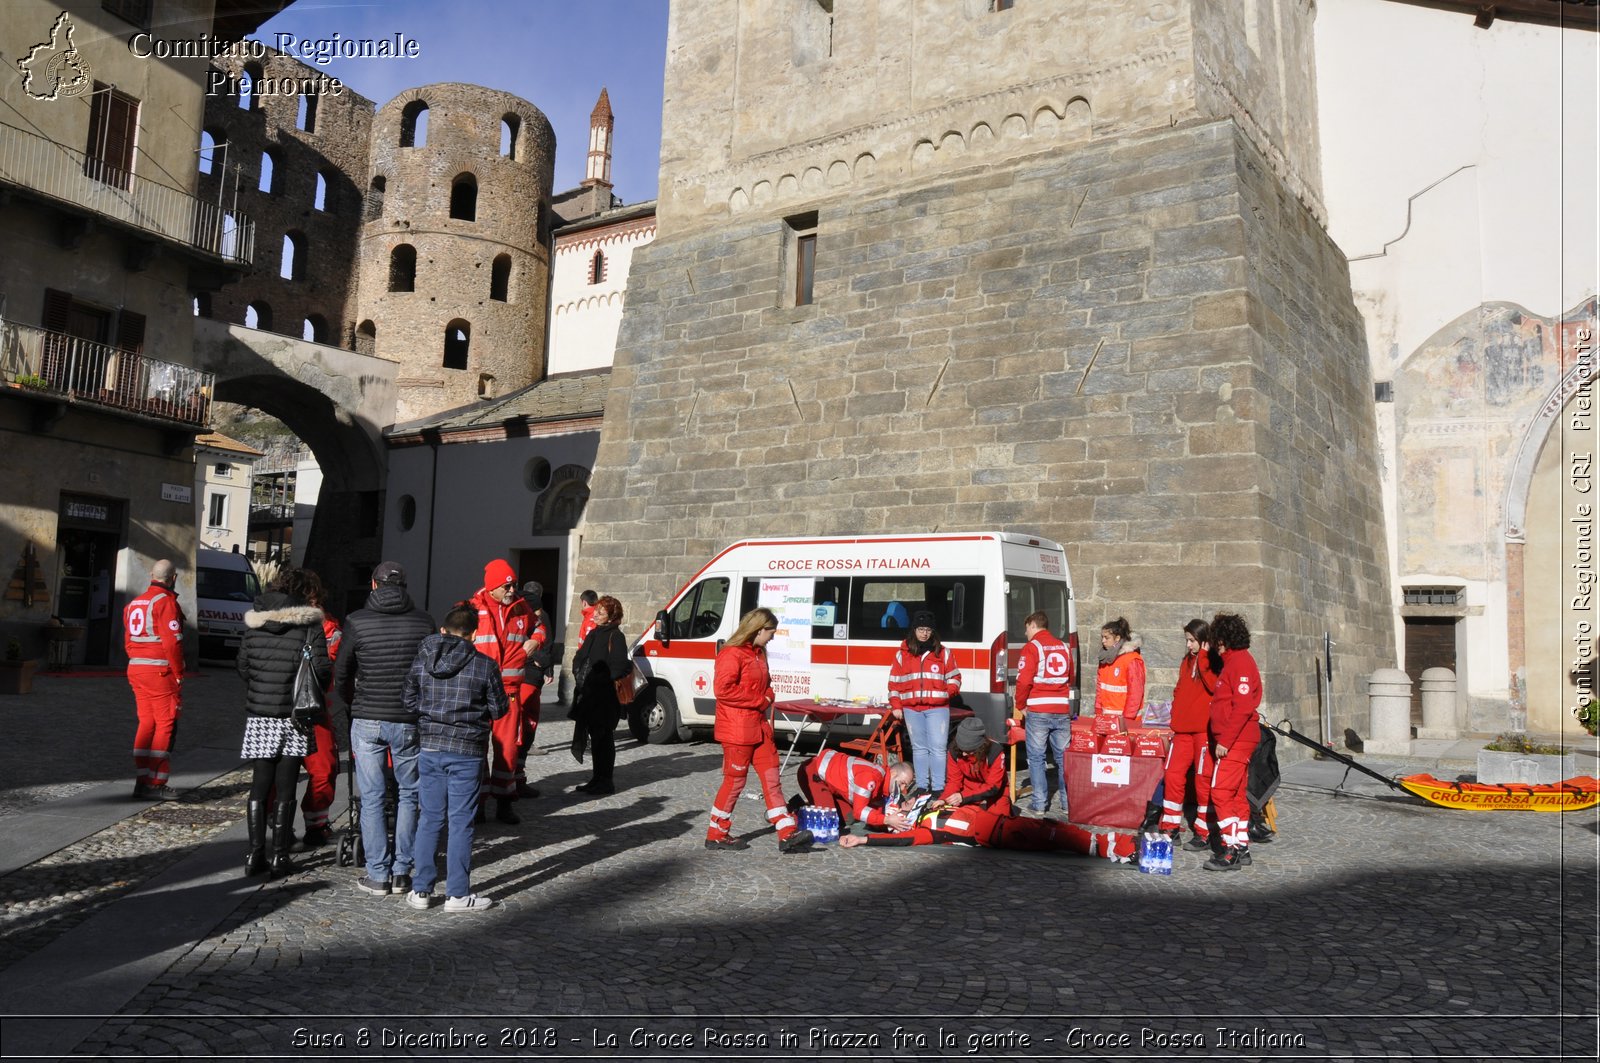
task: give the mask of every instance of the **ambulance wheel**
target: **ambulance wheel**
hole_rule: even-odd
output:
[[[670,687],[664,684],[654,686],[652,695],[646,700],[633,705],[629,714],[629,726],[631,735],[640,743],[656,745],[673,741],[677,736],[679,719],[675,696]]]

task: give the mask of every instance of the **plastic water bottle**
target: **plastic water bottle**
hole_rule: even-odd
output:
[[[799,825],[800,829],[810,831],[815,835],[816,819],[816,807],[807,805],[801,807],[800,812]]]
[[[825,809],[824,816],[825,822],[826,844],[833,844],[838,842],[840,835],[840,816],[837,808]]]
[[[1159,860],[1158,874],[1170,876],[1173,872],[1173,847],[1171,837],[1163,833],[1157,843]]]

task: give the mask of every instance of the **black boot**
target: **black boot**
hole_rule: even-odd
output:
[[[262,874],[268,870],[268,862],[266,854],[267,806],[265,801],[252,799],[247,802],[247,826],[249,846],[246,868],[247,877]]]
[[[284,877],[293,870],[289,855],[290,847],[294,839],[292,830],[295,808],[292,797],[288,802],[279,802],[274,811],[273,855],[270,870],[270,876],[274,879]]]

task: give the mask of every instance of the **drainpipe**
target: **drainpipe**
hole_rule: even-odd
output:
[[[439,449],[441,442],[441,434],[437,426],[424,429],[421,434],[431,451],[431,464],[428,530],[426,552],[426,574],[424,584],[424,608],[433,613],[431,598],[432,574],[434,558],[435,508],[436,504]]]

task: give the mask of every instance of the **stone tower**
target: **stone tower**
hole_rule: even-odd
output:
[[[601,185],[611,188],[612,139],[614,131],[614,117],[606,88],[602,87],[601,93],[591,114],[591,125],[584,185]]]
[[[531,384],[543,376],[549,261],[550,198],[556,138],[546,117],[529,102],[505,93],[467,84],[433,84],[405,92],[381,108],[373,121],[371,163],[362,240],[357,346],[404,365],[398,380],[397,422],[478,401]]]
[[[1393,640],[1368,362],[1344,257],[1323,230],[1310,0],[1172,0],[1135,6],[1104,0],[998,5],[986,0],[866,0],[848,5],[674,0],[669,22],[658,239],[634,259],[576,585],[604,586],[636,616],[650,616],[717,549],[740,536],[993,529],[1038,532],[1067,545],[1085,647],[1104,620],[1124,614],[1145,636],[1153,699],[1171,687],[1185,620],[1231,607],[1250,621],[1267,684],[1266,712],[1294,718],[1307,733],[1365,723],[1362,676],[1391,662]],[[1316,663],[1325,632],[1336,642],[1333,698],[1323,698]]]

